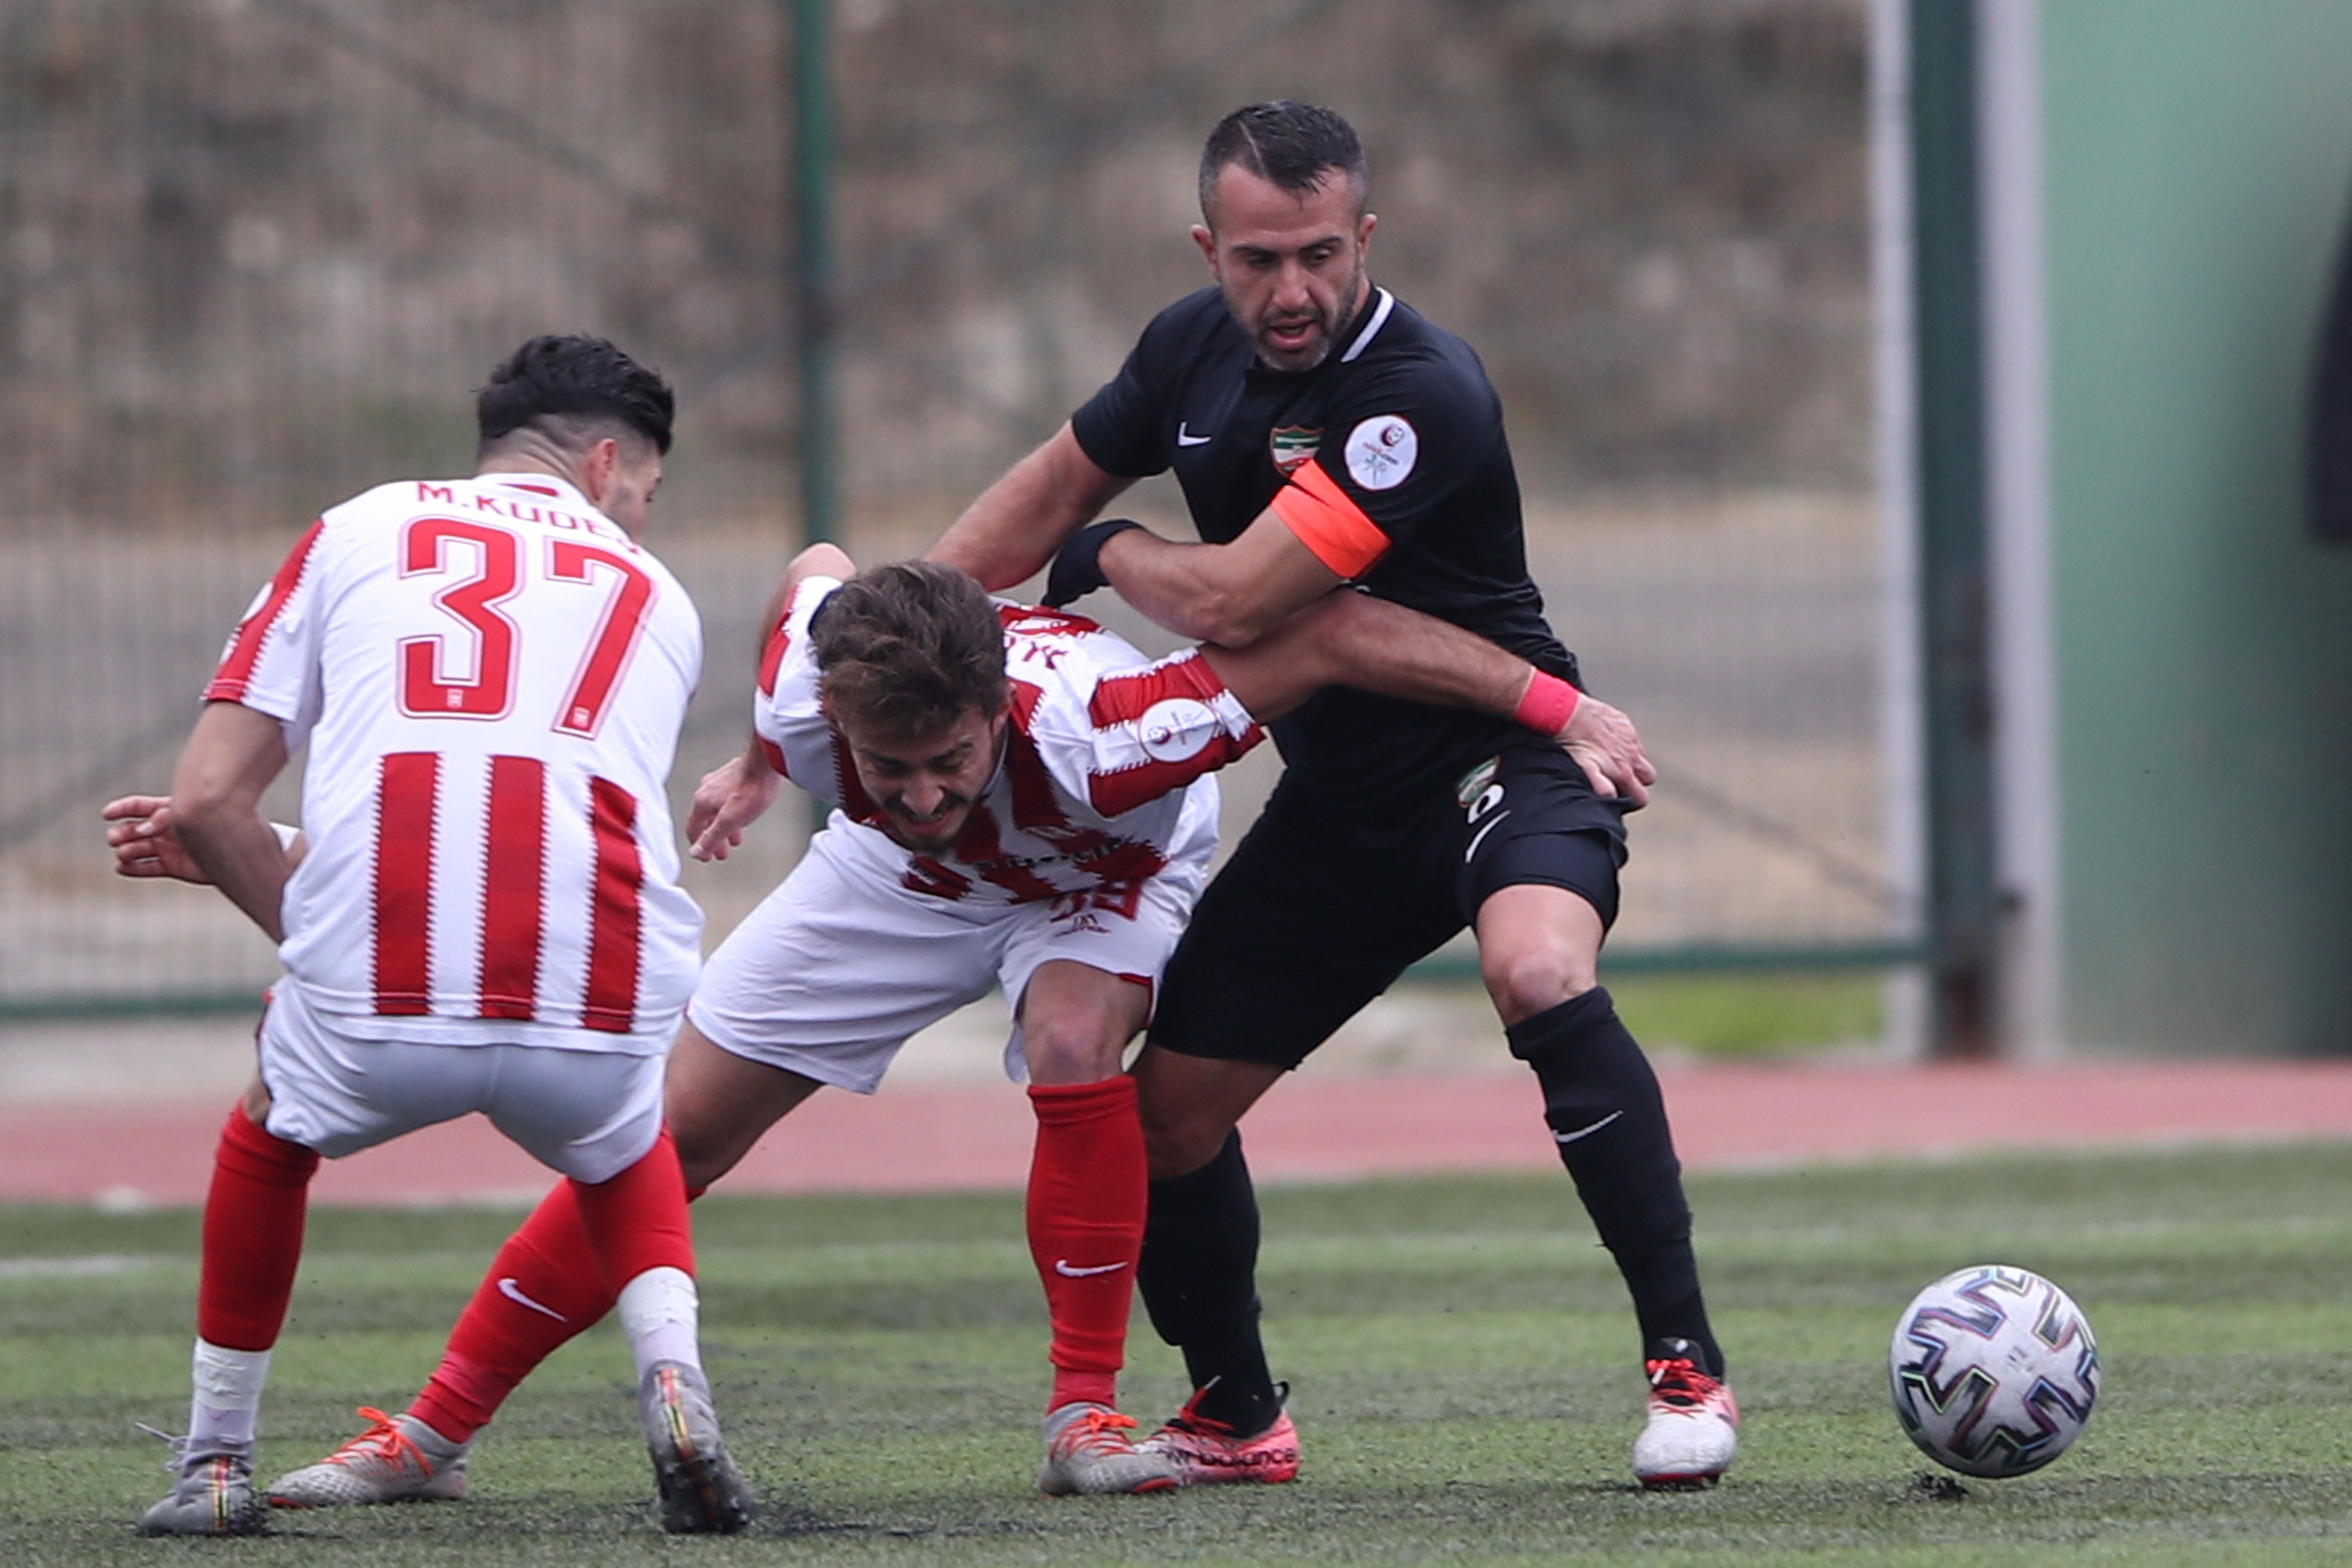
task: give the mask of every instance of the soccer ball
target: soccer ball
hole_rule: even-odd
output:
[[[1984,1264],[1957,1271],[1927,1287],[1904,1310],[1894,1333],[1890,1355],[1891,1393],[1896,1417],[1915,1444],[1937,1463],[1969,1476],[1996,1478],[2025,1474],[2050,1463],[2073,1443],[2091,1416],[2100,1384],[2100,1361],[2090,1326],[2074,1301],[2058,1287],[2027,1269]]]

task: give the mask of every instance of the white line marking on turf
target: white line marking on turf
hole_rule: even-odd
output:
[[[88,1255],[73,1257],[29,1258],[0,1259],[0,1279],[47,1279],[115,1275],[171,1263],[176,1259],[154,1255]]]

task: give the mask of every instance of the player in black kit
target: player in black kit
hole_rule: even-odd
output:
[[[1181,1350],[1198,1393],[1151,1439],[1196,1482],[1292,1479],[1299,1448],[1257,1332],[1257,1211],[1235,1123],[1255,1100],[1411,964],[1470,924],[1511,1051],[1533,1068],[1562,1161],[1633,1295],[1651,1393],[1633,1465],[1647,1487],[1711,1485],[1736,1452],[1738,1413],[1702,1301],[1680,1174],[1655,1075],[1595,979],[1599,950],[1616,911],[1626,812],[1654,776],[1628,728],[1613,745],[1569,752],[1475,714],[1330,689],[1273,728],[1287,769],[1257,822],[1204,895],[1172,962],[1136,1074],[1153,1180],[1139,1284],[1155,1329]],[[1050,604],[1108,584],[1162,626],[1209,641],[1241,647],[1327,593],[1351,587],[1477,631],[1538,667],[1521,716],[1565,721],[1580,700],[1576,662],[1549,630],[1525,561],[1519,497],[1497,397],[1472,349],[1369,280],[1366,164],[1354,130],[1330,110],[1285,100],[1237,110],[1213,131],[1201,164],[1202,224],[1192,231],[1217,283],[1167,308],[1149,325],[1118,376],[970,507],[934,550],[994,588],[1019,583],[1051,560]],[[1202,542],[1167,542],[1124,520],[1087,523],[1133,479],[1173,468]]]

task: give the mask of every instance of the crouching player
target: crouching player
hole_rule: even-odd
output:
[[[1195,647],[1154,662],[1085,617],[992,602],[961,572],[918,561],[862,574],[831,545],[796,559],[778,594],[748,750],[702,781],[688,823],[697,856],[723,858],[788,777],[840,807],[796,868],[710,957],[668,1066],[668,1108],[692,1190],[717,1181],[779,1119],[824,1084],[870,1093],[908,1037],[1000,984],[1013,1011],[1006,1069],[1025,1079],[1038,1124],[1026,1204],[1030,1244],[1051,1317],[1053,1374],[1039,1485],[1049,1494],[1150,1492],[1179,1484],[1173,1461],[1134,1445],[1115,1401],[1148,1192],[1142,1137],[1121,1051],[1148,1019],[1154,984],[1208,870],[1218,803],[1209,773],[1257,743],[1263,726],[1332,681],[1513,713],[1531,685],[1531,667],[1466,633],[1389,604],[1343,593],[1245,652]],[[523,1375],[612,1304],[588,1253],[574,1194],[559,1187],[508,1244],[454,1331],[441,1366],[409,1409],[270,1489],[274,1502],[307,1506],[457,1495],[469,1440]],[[1606,705],[1588,700],[1560,739],[1592,768],[1648,772],[1630,723]]]
[[[620,1310],[633,1351],[665,1526],[674,1531],[740,1531],[751,1500],[721,1442],[699,1361],[693,1255],[676,1149],[662,1125],[662,1059],[696,973],[701,915],[680,887],[664,785],[701,656],[699,620],[677,582],[637,542],[670,438],[672,395],[660,379],[602,340],[540,338],[510,355],[478,396],[478,477],[384,485],[326,513],[299,542],[231,639],[166,800],[137,796],[107,808],[121,871],[213,882],[278,943],[287,975],[273,988],[258,1034],[259,1074],[222,1130],[205,1215],[192,1413],[171,1492],[144,1515],[147,1534],[253,1533],[268,1517],[251,1483],[257,1410],[302,1248],[308,1184],[318,1163],[475,1110],[567,1180],[558,1189],[580,1225],[581,1268]],[[261,794],[307,739],[302,837],[284,845],[257,810]]]

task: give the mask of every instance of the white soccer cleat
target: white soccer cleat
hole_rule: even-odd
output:
[[[1075,1402],[1058,1406],[1045,1415],[1044,1426],[1046,1452],[1039,1480],[1041,1491],[1052,1496],[1134,1494],[1172,1490],[1181,1483],[1180,1468],[1167,1456],[1138,1447],[1128,1435],[1139,1423],[1104,1405]]]
[[[660,1361],[647,1368],[639,1389],[640,1413],[656,1475],[663,1528],[669,1533],[735,1533],[751,1521],[753,1497],[721,1440],[707,1380],[701,1371],[675,1361]]]
[[[1737,1452],[1739,1415],[1736,1399],[1727,1384],[1705,1372],[1697,1360],[1696,1348],[1683,1339],[1660,1340],[1645,1365],[1650,1384],[1647,1421],[1633,1447],[1633,1470],[1643,1487],[1653,1489],[1693,1489],[1713,1486],[1730,1465]]]
[[[268,1489],[268,1501],[276,1508],[303,1509],[457,1500],[467,1493],[465,1468],[469,1445],[447,1439],[424,1421],[407,1413],[390,1416],[373,1407],[360,1407],[357,1414],[374,1424],[321,1461],[282,1476]]]
[[[214,1443],[199,1448],[184,1438],[171,1438],[175,1449],[165,1466],[177,1475],[172,1491],[147,1510],[141,1521],[142,1533],[151,1536],[181,1535],[219,1536],[265,1533],[268,1528],[268,1508],[252,1488],[252,1444],[248,1443]]]

